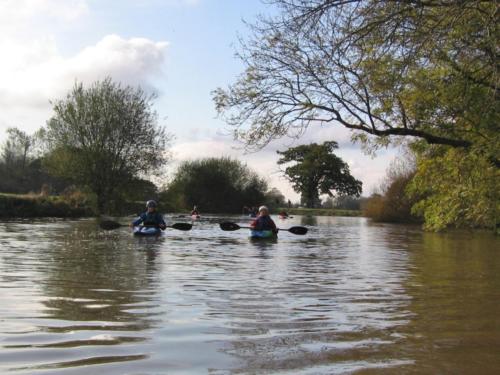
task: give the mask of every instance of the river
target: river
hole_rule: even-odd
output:
[[[134,238],[126,227],[107,232],[99,230],[94,220],[45,220],[0,222],[0,373],[19,374],[433,374],[500,374],[500,239],[489,233],[457,232],[440,234],[423,232],[416,226],[373,224],[364,218],[320,217],[297,217],[287,220],[276,220],[280,227],[307,225],[310,231],[305,237],[281,231],[278,242],[250,242],[247,230],[224,232],[217,227],[218,218],[201,218],[189,233],[169,229],[160,238]],[[249,220],[240,217],[231,217],[242,225]]]

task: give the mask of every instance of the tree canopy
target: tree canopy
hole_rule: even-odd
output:
[[[280,165],[288,164],[293,161],[295,163],[286,167],[284,173],[292,184],[295,191],[302,195],[302,199],[307,207],[314,207],[320,203],[319,194],[326,194],[333,197],[333,190],[339,195],[343,195],[360,196],[362,189],[362,182],[354,178],[350,173],[349,166],[339,157],[332,152],[338,148],[337,142],[331,142],[325,142],[319,145],[315,143],[294,147],[284,151],[277,151],[281,156],[277,163]]]
[[[247,67],[240,77],[226,89],[219,88],[214,93],[216,108],[223,118],[234,127],[234,135],[251,147],[260,147],[275,138],[285,135],[300,135],[303,130],[314,123],[337,124],[353,130],[353,138],[383,145],[402,136],[418,137],[429,143],[461,148],[476,148],[498,167],[499,161],[498,49],[499,29],[498,5],[496,1],[452,1],[300,0],[270,0],[279,9],[276,15],[261,18],[251,26],[252,36],[243,40],[238,56]]]
[[[266,181],[240,161],[225,157],[219,158],[208,158],[182,162],[161,201],[166,200],[171,206],[183,209],[190,209],[196,204],[201,212],[220,213],[239,213],[244,206],[255,206],[265,203],[267,188]]]
[[[462,149],[446,149],[439,147],[419,149],[414,146],[417,157],[417,161],[415,175],[406,189],[410,200],[416,203],[412,206],[412,213],[424,218],[424,228],[432,230],[441,230],[451,227],[488,228],[496,230],[499,221],[500,203],[500,196],[498,188],[500,184],[500,171],[483,156],[472,152],[466,152]]]
[[[52,173],[69,179],[78,185],[89,188],[97,197],[97,207],[100,212],[106,210],[109,201],[117,198],[118,194],[129,184],[144,176],[157,173],[166,161],[166,150],[170,137],[157,123],[157,116],[152,107],[154,96],[146,94],[142,89],[125,86],[112,82],[109,78],[86,87],[78,82],[66,97],[53,103],[54,116],[48,121],[45,135],[49,150],[44,162]]]
[[[39,149],[40,141],[40,133],[29,134],[15,127],[7,128],[7,138],[0,148],[0,174],[2,177],[0,180],[0,192],[17,193],[22,193],[39,192],[44,185],[49,186],[55,190],[62,191],[67,185],[64,181],[48,174],[42,167],[41,158],[42,156]]]

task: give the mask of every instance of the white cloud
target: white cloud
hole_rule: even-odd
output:
[[[56,99],[64,95],[77,80],[86,84],[109,76],[125,84],[139,85],[148,90],[154,90],[153,78],[161,77],[161,70],[165,56],[166,42],[157,42],[142,38],[125,39],[117,35],[108,35],[92,46],[88,46],[74,56],[65,57],[60,54],[53,38],[48,37],[25,44],[19,44],[14,41],[0,41],[0,48],[3,57],[0,61],[0,106],[7,109],[0,114],[0,128],[19,125],[31,131],[44,124],[39,121],[50,112],[49,100]]]

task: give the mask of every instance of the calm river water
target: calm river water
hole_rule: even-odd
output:
[[[372,224],[364,218],[328,218],[296,217],[285,221],[276,219],[280,226],[305,225],[311,229],[306,237],[282,232],[278,242],[250,242],[247,231],[223,232],[217,226],[217,217],[198,221],[191,232],[168,230],[161,238],[134,238],[126,227],[107,233],[99,230],[93,220],[66,221],[0,222],[0,373],[21,374],[204,374],[500,374],[500,240],[493,235],[464,232],[449,234],[424,233],[417,227]],[[242,225],[249,220],[241,217],[232,217]]]

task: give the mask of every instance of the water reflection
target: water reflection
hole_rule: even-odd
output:
[[[277,241],[250,241],[247,231],[221,232],[216,224],[225,217],[198,221],[191,232],[168,231],[161,238],[133,238],[126,229],[105,233],[97,230],[94,221],[35,221],[26,232],[26,223],[0,223],[0,290],[3,299],[0,308],[0,373],[15,369],[17,373],[124,374],[258,373],[323,374],[348,373],[470,373],[479,367],[486,373],[494,373],[500,366],[497,347],[500,337],[500,263],[498,259],[498,239],[488,234],[453,233],[449,234],[422,233],[418,227],[374,224],[362,218],[296,218],[287,220],[282,226],[308,225],[312,230],[304,237],[281,231]]]
[[[32,323],[21,336],[17,335],[4,338],[0,362],[8,363],[10,368],[29,371],[37,369],[61,368],[137,360],[148,358],[148,353],[141,353],[139,343],[149,339],[144,333],[155,326],[157,316],[165,313],[156,296],[159,270],[155,260],[159,245],[149,244],[144,252],[137,252],[135,247],[120,240],[120,235],[96,232],[95,223],[89,220],[68,224],[59,224],[51,230],[43,226],[31,232],[29,236],[16,236],[13,243],[21,245],[37,236],[49,238],[53,241],[43,241],[38,254],[28,254],[29,261],[35,263],[30,276],[35,283],[38,295],[36,307],[31,314],[23,317]],[[129,351],[114,346],[135,343]],[[26,357],[31,358],[26,366]],[[50,238],[51,233],[57,240]]]
[[[414,270],[406,284],[407,291],[412,297],[410,307],[413,317],[402,333],[407,338],[405,348],[414,357],[415,367],[424,372],[453,373],[470,373],[495,374],[500,368],[500,358],[498,350],[500,342],[500,281],[499,240],[490,233],[452,232],[444,234],[423,233],[420,241],[410,241],[409,250]]]
[[[300,224],[303,226],[316,226],[318,221],[317,217],[315,216],[308,215],[306,216],[301,216],[300,219]]]

